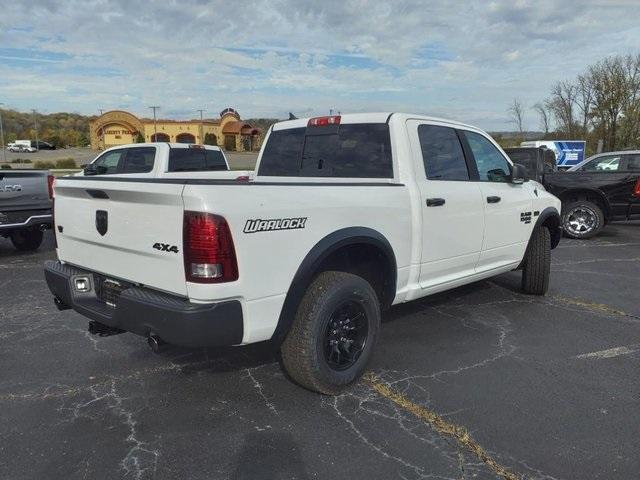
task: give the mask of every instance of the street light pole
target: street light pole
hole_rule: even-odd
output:
[[[203,130],[203,111],[205,110],[199,109],[198,112],[200,112],[200,143],[203,144],[204,144]]]
[[[104,125],[103,123],[100,127],[100,137],[101,143],[99,149],[101,148],[105,148],[105,142],[104,135],[105,137],[104,129]],[[100,115],[99,119],[103,114],[103,109],[99,109]]]
[[[34,109],[32,109],[33,114],[34,118],[35,136],[36,146],[36,150],[39,151],[38,132],[38,127],[37,123],[36,110]]]
[[[151,106],[147,107],[153,110],[154,124],[154,137],[153,141],[156,142],[157,142],[157,127],[156,110],[160,108],[159,106]]]
[[[3,129],[2,112],[0,108],[0,137],[2,145],[2,150],[3,162],[7,163],[6,162],[6,153],[5,146],[4,133]],[[0,106],[5,104],[4,103],[0,103]]]

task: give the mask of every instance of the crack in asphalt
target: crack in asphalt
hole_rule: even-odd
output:
[[[478,443],[474,441],[466,430],[462,427],[453,423],[449,422],[436,413],[412,401],[406,396],[380,380],[375,374],[368,372],[364,377],[364,381],[379,395],[389,400],[403,409],[411,413],[433,428],[439,433],[452,438],[462,447],[470,451],[479,459],[490,468],[493,472],[507,480],[521,480],[523,477],[514,473],[491,457]]]
[[[76,403],[70,408],[62,407],[58,410],[62,412],[68,410],[72,415],[71,422],[81,418],[97,419],[86,411],[95,405],[104,402],[106,406],[116,417],[121,419],[128,432],[125,442],[131,446],[120,462],[120,466],[124,473],[123,478],[131,477],[140,480],[149,472],[151,477],[155,476],[160,455],[159,450],[148,448],[149,443],[140,439],[134,412],[125,408],[124,403],[126,399],[119,395],[116,388],[116,382],[114,378],[108,383],[90,386],[89,391],[91,395],[91,399],[83,403]],[[100,413],[103,408],[99,408]]]
[[[554,295],[549,298],[563,304],[580,307],[593,312],[626,317],[632,318],[640,321],[640,316],[623,311],[615,307],[605,304],[593,302],[577,298],[560,295]]]

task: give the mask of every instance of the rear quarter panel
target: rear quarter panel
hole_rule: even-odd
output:
[[[300,185],[293,184],[265,185],[252,183],[231,185],[186,185],[183,194],[185,210],[204,211],[221,215],[226,219],[232,232],[239,270],[239,280],[223,284],[187,284],[189,297],[195,301],[208,301],[229,298],[242,298],[245,311],[245,343],[270,338],[275,328],[287,291],[298,268],[305,257],[322,238],[340,229],[357,226],[367,227],[377,231],[389,241],[395,253],[399,280],[402,270],[408,268],[411,248],[411,223],[409,193],[404,186],[374,186]],[[267,220],[306,217],[305,228],[245,233],[244,228],[248,220]]]

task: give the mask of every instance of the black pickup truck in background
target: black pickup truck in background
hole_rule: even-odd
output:
[[[546,189],[562,200],[562,224],[566,236],[579,239],[584,239],[596,236],[609,221],[640,219],[640,151],[627,151],[603,153],[590,157],[580,164],[564,172],[550,171],[542,155],[535,150],[543,150],[536,148],[504,149],[515,162],[527,165],[531,177],[544,185]],[[522,159],[528,155],[529,161]]]
[[[21,251],[29,251],[36,250],[43,241],[43,230],[51,227],[52,221],[52,193],[54,177],[46,170],[4,170],[0,171],[0,236],[10,238],[15,248]]]

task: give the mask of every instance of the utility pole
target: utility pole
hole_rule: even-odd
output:
[[[35,135],[36,146],[36,150],[39,151],[38,132],[38,127],[37,123],[36,110],[34,109],[32,109],[34,119]]]
[[[101,148],[104,148],[105,146],[104,141],[104,137],[105,133],[104,132],[104,126],[103,124],[100,128],[100,134]],[[103,109],[99,109],[100,115],[101,117],[103,114]]]
[[[200,112],[200,143],[203,144],[204,144],[203,130],[203,109],[198,109],[200,110],[195,110],[199,112]]]
[[[161,107],[157,106],[149,106],[148,108],[152,109],[153,110],[154,124],[154,136],[153,141],[156,142],[157,142],[157,125],[156,110],[157,110]]]
[[[0,137],[2,144],[2,150],[3,162],[7,163],[6,162],[6,154],[4,136],[3,126],[2,117],[2,111],[0,108]],[[4,103],[0,103],[0,106],[5,104]]]

